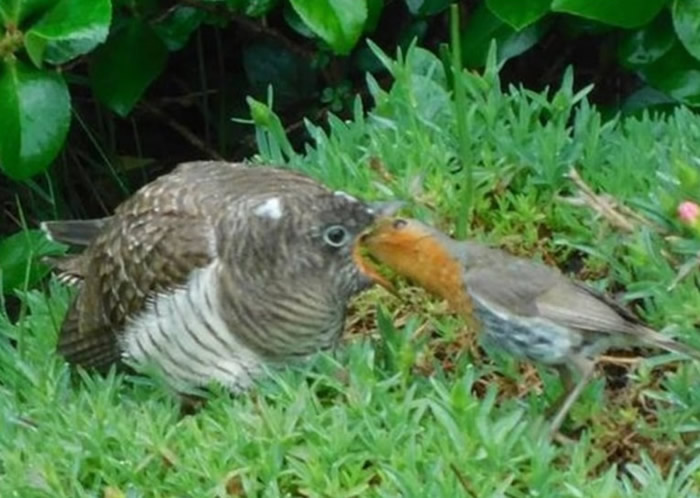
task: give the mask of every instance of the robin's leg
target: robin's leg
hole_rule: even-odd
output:
[[[557,411],[552,420],[549,431],[550,438],[556,435],[571,408],[591,379],[595,371],[595,362],[582,357],[575,356],[570,358],[573,367],[577,369],[581,375],[577,383],[571,389],[567,385],[573,385],[573,381],[569,370],[566,375],[561,378],[567,390],[560,400],[555,403],[555,406],[559,405]]]
[[[558,412],[568,395],[575,387],[575,381],[571,367],[564,365],[555,365],[554,367],[558,374],[563,387],[563,391],[546,411],[547,418],[552,418]]]

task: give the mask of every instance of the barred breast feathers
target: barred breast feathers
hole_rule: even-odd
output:
[[[176,379],[185,383],[201,385],[214,380],[234,391],[244,390],[252,384],[254,376],[261,370],[263,358],[238,339],[236,331],[230,329],[222,317],[219,303],[218,280],[219,262],[215,260],[207,266],[193,271],[187,283],[171,292],[159,294],[150,300],[145,309],[134,318],[129,319],[121,337],[123,356],[139,363],[152,362],[161,366],[169,378]]]
[[[273,360],[288,357],[301,357],[332,346],[342,331],[344,316],[344,308],[339,304],[334,303],[329,295],[315,285],[313,280],[300,277],[293,282],[294,288],[289,290],[288,284],[270,281],[265,286],[258,282],[250,286],[232,271],[221,273],[219,293],[221,308],[227,310],[224,319],[235,328],[240,340],[267,359]]]
[[[153,363],[159,365],[169,379],[186,384],[202,385],[213,380],[236,392],[249,388],[267,363],[286,358],[302,358],[319,350],[334,347],[343,328],[344,316],[342,309],[330,308],[324,297],[302,285],[293,293],[272,287],[257,290],[238,285],[218,259],[207,266],[193,271],[187,283],[168,293],[161,293],[150,299],[144,310],[135,317],[128,320],[120,339],[124,357],[140,363]]]

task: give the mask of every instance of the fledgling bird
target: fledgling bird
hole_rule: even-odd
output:
[[[309,177],[288,170],[211,161],[183,163],[172,172],[152,181],[116,208],[113,216],[97,220],[44,222],[41,228],[55,240],[87,246],[81,254],[55,262],[62,278],[78,286],[78,293],[62,325],[57,349],[71,363],[103,370],[126,357],[138,364],[154,363],[174,386],[201,386],[215,380],[235,392],[248,388],[265,365],[280,363],[334,346],[342,332],[347,304],[353,295],[370,286],[375,277],[355,254],[357,236],[379,217],[397,207],[393,202],[369,204],[340,191],[333,192]]]
[[[640,343],[683,354],[700,361],[700,350],[679,343],[648,327],[623,307],[590,287],[566,277],[558,269],[511,255],[501,250],[471,241],[457,241],[436,229],[414,219],[388,218],[378,222],[361,237],[361,243],[373,257],[398,273],[445,300],[464,315],[473,314],[486,341],[514,355],[555,367],[559,371],[566,390],[555,406],[557,410],[551,421],[550,436],[556,434],[571,407],[592,377],[597,357],[612,346],[622,347]],[[581,379],[575,383],[571,373],[578,373]]]

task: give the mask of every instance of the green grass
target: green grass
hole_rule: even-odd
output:
[[[180,417],[176,399],[156,381],[145,377],[72,375],[54,351],[57,327],[70,299],[67,290],[52,282],[47,291],[23,294],[24,312],[17,324],[0,317],[0,497],[165,496],[397,496],[700,497],[700,366],[676,356],[646,351],[647,359],[635,365],[607,365],[575,406],[564,430],[577,441],[566,446],[542,440],[544,412],[562,388],[551,371],[520,364],[503,354],[475,357],[461,321],[419,293],[403,287],[404,302],[375,289],[354,303],[346,345],[333,355],[319,355],[306,364],[274,372],[248,395],[233,399],[215,388],[207,405],[194,416]],[[593,285],[619,292],[655,327],[673,323],[679,339],[699,347],[700,299],[695,273],[668,290],[679,269],[700,247],[671,219],[665,199],[674,195],[675,164],[693,165],[700,137],[700,118],[682,108],[670,116],[627,118],[604,122],[567,77],[558,90],[543,95],[515,88],[501,89],[493,64],[482,75],[464,75],[465,105],[456,107],[441,61],[424,51],[415,48],[395,60],[382,56],[395,81],[389,91],[367,77],[375,103],[366,114],[359,103],[350,123],[331,117],[327,129],[307,125],[313,142],[302,154],[289,150],[274,119],[258,130],[260,153],[254,162],[285,162],[334,186],[371,199],[397,197],[410,201],[406,212],[452,231],[464,204],[458,154],[469,153],[474,173],[473,217],[467,225],[470,236],[501,245],[514,252],[570,267]],[[660,225],[661,231],[639,226],[629,233],[616,229],[589,209],[559,200],[577,192],[564,175],[573,164],[594,189],[607,193]],[[457,134],[455,114],[463,113],[467,134]]]

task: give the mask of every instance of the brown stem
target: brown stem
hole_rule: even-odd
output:
[[[223,161],[227,161],[224,157],[205,143],[184,125],[180,123],[160,109],[146,101],[142,101],[138,106],[164,122],[164,123],[175,131],[192,145],[213,159]]]

